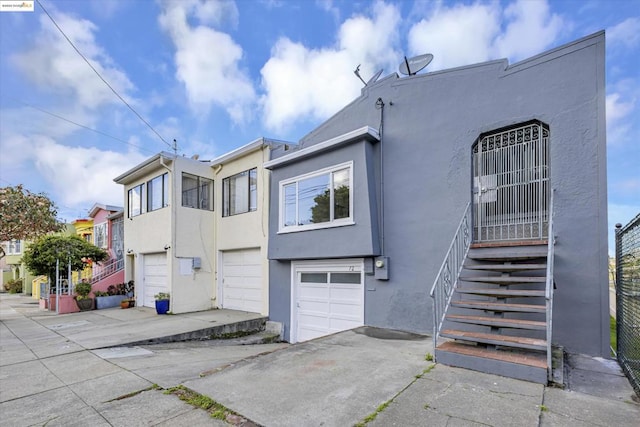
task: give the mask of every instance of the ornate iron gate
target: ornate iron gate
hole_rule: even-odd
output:
[[[548,234],[549,180],[549,128],[539,121],[532,121],[514,128],[497,130],[480,136],[473,148],[474,241],[479,242],[522,240],[538,240],[546,238]]]
[[[631,222],[624,227],[616,224],[616,312],[617,358],[619,363],[639,397],[640,395],[640,213]]]

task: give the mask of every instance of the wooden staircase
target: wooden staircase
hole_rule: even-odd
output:
[[[436,360],[440,363],[541,383],[547,383],[549,366],[547,335],[548,304],[545,298],[548,244],[547,240],[498,246],[494,244],[486,246],[472,244],[462,265],[457,284],[444,318],[439,337],[448,339],[438,344],[435,350]]]

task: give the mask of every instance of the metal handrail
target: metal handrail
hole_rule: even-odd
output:
[[[554,195],[555,189],[551,189],[549,205],[548,224],[548,244],[547,257],[546,280],[545,296],[546,304],[546,331],[547,353],[547,370],[548,380],[552,382],[552,321],[553,299],[554,271],[554,253],[555,239],[553,227],[553,211]]]
[[[124,258],[117,259],[111,259],[108,263],[101,265],[99,271],[93,275],[92,274],[91,283],[94,284],[103,279],[117,272],[122,270],[124,267]]]
[[[458,278],[461,271],[470,246],[471,239],[470,232],[471,222],[470,209],[471,203],[468,203],[466,207],[463,215],[431,289],[430,295],[433,300],[433,321],[434,327],[433,340],[434,354],[440,332],[445,315],[458,282]]]

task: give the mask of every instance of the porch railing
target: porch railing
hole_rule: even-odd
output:
[[[444,318],[453,294],[458,282],[458,278],[461,271],[471,243],[471,205],[469,202],[466,207],[462,218],[456,231],[430,292],[430,295],[433,300],[433,322],[434,326],[433,341],[434,350],[435,350]]]
[[[107,277],[123,269],[124,267],[124,258],[117,258],[113,259],[102,265],[93,267],[93,272],[91,280],[91,284],[94,284]]]
[[[546,331],[547,353],[547,368],[548,380],[552,382],[552,330],[554,282],[554,253],[555,239],[553,227],[553,211],[554,189],[551,189],[549,202],[548,229],[548,242],[546,274],[546,286],[545,290],[546,310]]]

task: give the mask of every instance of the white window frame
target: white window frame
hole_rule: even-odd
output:
[[[21,255],[22,253],[22,248],[23,244],[22,240],[20,240],[12,239],[12,240],[6,242],[7,250],[6,254],[9,255]]]
[[[354,198],[353,161],[346,162],[283,180],[279,182],[279,207],[278,211],[279,221],[279,229],[278,234],[330,228],[354,225]],[[284,215],[285,207],[284,186],[317,176],[329,174],[331,178],[332,171],[333,172],[347,168],[349,169],[349,217],[338,219],[331,219],[327,222],[302,225],[288,226],[284,226]],[[298,211],[297,188],[296,190],[296,216]],[[330,178],[330,188],[333,189],[333,182]],[[331,203],[331,212],[333,212],[333,207]]]

